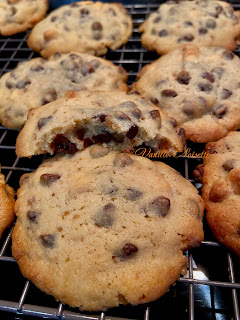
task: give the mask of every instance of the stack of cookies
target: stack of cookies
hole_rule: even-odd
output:
[[[128,41],[132,33],[132,20],[122,5],[88,1],[76,2],[53,11],[33,28],[28,39],[28,46],[43,56],[23,63],[0,79],[0,120],[6,127],[21,130],[16,143],[16,152],[19,158],[48,153],[55,156],[46,161],[34,172],[22,176],[15,206],[17,221],[14,229],[12,252],[23,274],[42,290],[64,303],[82,310],[97,311],[129,303],[134,305],[159,299],[186,269],[187,260],[183,252],[199,245],[203,239],[202,223],[204,203],[195,187],[172,168],[160,162],[154,162],[146,158],[124,153],[126,149],[143,145],[156,152],[165,151],[170,155],[184,150],[185,138],[197,142],[205,143],[222,139],[239,139],[236,133],[224,138],[229,132],[240,128],[240,84],[238,80],[240,73],[239,58],[232,53],[240,33],[239,15],[226,2],[205,0],[171,1],[160,6],[156,13],[151,14],[140,27],[143,46],[165,55],[142,69],[130,93],[127,84],[127,73],[123,68],[97,56],[105,54],[109,48],[115,50]],[[221,214],[225,209],[222,205],[239,201],[237,172],[238,168],[234,146],[220,140],[211,148],[213,163],[207,164],[202,178],[203,167],[198,168],[195,173],[206,185],[203,192],[211,227],[215,228],[219,207]],[[222,168],[220,182],[213,180],[220,175],[217,171],[209,178],[209,172],[216,161]],[[224,152],[233,152],[217,160],[214,155],[224,142]],[[235,226],[235,238],[240,234],[239,227]],[[224,238],[224,233],[216,231],[215,235]],[[5,6],[15,8],[10,0]],[[223,180],[225,189],[219,188]]]

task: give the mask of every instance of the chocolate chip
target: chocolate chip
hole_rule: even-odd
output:
[[[95,143],[109,143],[112,139],[111,140],[111,135],[109,133],[105,132],[102,133],[94,136],[92,138]]]
[[[168,31],[164,29],[162,30],[158,33],[159,38],[160,37],[164,37],[168,35]]]
[[[11,89],[15,87],[15,83],[10,79],[9,78],[6,82],[6,87],[9,89]]]
[[[133,102],[131,101],[126,101],[122,103],[118,106],[120,107],[123,108],[121,107],[135,108],[138,106]]]
[[[177,125],[177,121],[173,118],[169,118],[169,122],[172,126],[173,127],[175,128]]]
[[[157,16],[153,19],[153,23],[157,23],[161,21],[162,20],[161,16]]]
[[[118,73],[123,74],[125,73],[125,71],[123,67],[122,66],[118,66]]]
[[[94,216],[94,220],[95,224],[99,227],[103,227],[108,228],[112,226],[115,219],[115,212],[116,208],[114,204],[112,203],[107,203],[102,209],[98,210],[96,214]]]
[[[160,119],[160,114],[159,110],[153,110],[149,112],[151,113],[150,114],[151,118],[155,120],[156,119]]]
[[[94,22],[91,27],[93,29],[91,30],[98,31],[102,31],[103,29],[103,27],[101,23],[99,22]]]
[[[212,72],[217,74],[219,78],[220,80],[223,74],[224,70],[224,69],[220,67],[216,67],[212,69]]]
[[[84,146],[84,148],[86,148],[90,146],[94,143],[90,138],[86,138],[83,140]]]
[[[141,114],[142,114],[140,109],[138,108],[134,109],[131,113],[131,116],[138,120],[141,118]]]
[[[130,166],[135,162],[129,157],[127,157],[121,154],[115,158],[113,162],[113,165],[116,167],[125,167]]]
[[[119,133],[113,133],[111,134],[113,141],[114,141],[118,143],[122,143],[124,139],[124,135]]]
[[[13,6],[11,8],[11,15],[14,16],[17,12],[17,8]]]
[[[77,136],[79,140],[83,140],[84,138],[85,133],[85,129],[83,128],[82,128],[78,129],[78,131],[76,133]]]
[[[127,138],[132,139],[137,135],[138,131],[138,126],[136,125],[135,125],[131,126],[131,127],[126,134]]]
[[[184,25],[188,27],[193,26],[193,23],[189,21],[185,21],[184,24]]]
[[[85,76],[89,74],[94,72],[94,69],[92,65],[88,62],[83,62],[82,66],[81,67],[81,72],[83,76]]]
[[[204,166],[202,163],[200,166],[199,164],[193,172],[194,177],[202,183],[202,181],[204,173]]]
[[[45,186],[49,186],[48,187],[58,180],[62,176],[55,174],[42,174],[40,177],[40,181],[41,185]]]
[[[81,16],[85,16],[89,14],[89,10],[85,8],[82,8],[80,11]]]
[[[99,67],[101,64],[99,60],[95,59],[94,59],[89,62],[92,67],[94,70],[95,71],[98,67],[99,69]]]
[[[195,113],[195,105],[192,101],[186,100],[183,103],[183,105],[182,109],[183,113],[189,117],[193,117]]]
[[[153,201],[150,205],[150,209],[154,211],[157,214],[164,217],[165,216],[166,216],[170,208],[170,200],[164,196],[160,196],[153,200]]]
[[[205,79],[206,79],[212,83],[214,83],[215,79],[214,75],[212,73],[208,72],[203,72],[205,73],[202,73],[201,77]]]
[[[113,16],[117,16],[116,12],[113,8],[109,8],[108,10]]]
[[[137,252],[138,252],[138,250],[137,246],[133,245],[135,244],[130,243],[126,243],[122,249],[122,257],[127,257],[131,256]]]
[[[230,172],[233,168],[234,170],[234,164],[233,160],[228,160],[224,162],[222,166],[224,169],[225,170],[228,172]]]
[[[208,19],[206,22],[206,27],[210,29],[215,29],[216,27],[216,21],[213,19]]]
[[[232,9],[229,5],[229,7],[225,7],[224,12],[223,10],[223,15],[227,17],[228,18],[232,18],[234,16],[234,12],[233,7]]]
[[[180,127],[177,129],[177,134],[181,139],[185,139],[185,132],[184,128]]]
[[[42,234],[44,235],[40,235],[40,239],[43,246],[47,248],[54,248],[55,246],[55,235],[51,234]]]
[[[102,39],[102,33],[97,31],[95,33],[94,31],[93,37],[95,40],[99,40]]]
[[[23,80],[19,80],[16,85],[16,88],[20,89],[24,89],[27,85],[31,84],[31,80],[29,79],[21,79]]]
[[[74,2],[73,1],[70,5],[70,7],[78,7],[79,6],[78,3]]]
[[[232,52],[225,50],[225,52],[224,50],[222,54],[225,60],[232,60],[234,58],[234,54]]]
[[[39,130],[44,126],[50,121],[51,121],[53,117],[52,116],[48,116],[50,117],[47,117],[39,119],[38,124],[38,128]]]
[[[215,106],[213,109],[213,115],[220,119],[224,117],[223,116],[227,113],[227,108],[223,105],[219,105],[221,106]]]
[[[215,8],[215,9],[217,13],[218,14],[219,14],[223,11],[223,7],[217,4]]]
[[[122,112],[118,111],[114,113],[116,114],[114,115],[117,120],[124,121],[128,121],[131,119],[127,116],[128,115]]]
[[[101,115],[96,116],[99,117],[100,121],[103,122],[104,122],[106,117],[108,116],[104,114],[99,114]]]
[[[200,35],[206,34],[208,31],[206,28],[203,27],[198,30]]]
[[[153,35],[156,35],[157,33],[156,29],[154,27],[151,31],[152,36]]]
[[[44,105],[53,101],[57,99],[57,93],[55,89],[53,88],[49,88],[51,89],[47,89],[44,94],[41,102],[41,105]]]
[[[221,99],[227,99],[232,96],[233,92],[227,89],[223,89],[221,95]]]
[[[183,37],[178,39],[178,42],[184,42],[182,41],[190,42],[194,40],[194,36],[193,35],[189,33],[189,34],[184,35]]]
[[[51,22],[55,22],[58,18],[58,16],[52,16],[51,18]]]
[[[164,90],[161,92],[161,96],[164,97],[168,97],[171,98],[169,97],[173,98],[177,96],[179,94],[175,93],[177,92],[173,90],[169,90],[167,89],[168,90]]]
[[[135,201],[139,199],[143,194],[142,192],[136,189],[130,188],[129,189],[128,187],[127,192],[125,195],[125,199],[131,201]]]
[[[31,71],[38,72],[44,70],[44,67],[40,65],[36,65],[31,67]]]
[[[189,73],[186,71],[181,71],[177,76],[176,80],[181,84],[188,85],[191,78]]]
[[[36,223],[40,215],[40,213],[35,211],[28,211],[27,214],[28,219],[33,223]]]
[[[213,87],[210,83],[200,83],[199,82],[198,87],[200,90],[200,91],[204,92],[208,92],[212,91]]]
[[[159,102],[157,98],[150,98],[150,99],[152,103],[157,105]]]
[[[54,139],[52,143],[51,144],[51,148],[57,153],[64,153],[73,154],[77,152],[77,148],[75,144],[70,142],[70,140],[63,135],[62,134],[58,134]]]

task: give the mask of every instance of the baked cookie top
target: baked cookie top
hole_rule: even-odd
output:
[[[240,61],[238,57],[231,52],[221,48],[201,48],[191,45],[184,45],[160,58],[151,64],[144,67],[140,72],[138,76],[139,80],[133,86],[137,91],[148,98],[165,111],[167,115],[176,119],[178,124],[184,128],[186,133],[186,138],[196,142],[204,143],[217,140],[227,135],[229,131],[240,129]]]
[[[13,35],[17,33],[26,31],[27,29],[31,28],[38,22],[43,19],[48,9],[48,0],[1,0],[0,5],[0,34],[4,36],[8,36]]]
[[[113,90],[120,90],[127,91],[128,87],[126,83],[127,79],[127,72],[120,66],[115,66],[112,62],[86,54],[73,52],[68,54],[56,54],[48,60],[37,58],[21,63],[12,71],[3,75],[0,81],[0,94],[1,98],[0,105],[0,120],[4,126],[15,129],[21,129],[27,119],[28,112],[32,108],[46,104],[62,96],[69,90],[79,91],[84,89]]]
[[[240,11],[234,11],[230,4],[222,1],[204,0],[196,0],[194,1],[170,1],[161,5],[155,13],[150,14],[146,21],[139,27],[139,32],[143,33],[141,38],[142,44],[150,50],[156,51],[160,54],[164,54],[174,49],[181,44],[188,43],[209,47],[214,46],[222,46],[229,50],[233,50],[236,46],[236,41],[240,34]]]
[[[94,143],[103,144],[111,149],[123,150],[129,147],[144,145],[152,148],[156,151],[163,150],[170,152],[182,151],[185,143],[185,139],[184,130],[176,126],[175,120],[168,117],[148,100],[142,97],[138,94],[129,94],[119,91],[91,91],[85,90],[77,93],[70,91],[62,98],[42,107],[32,109],[29,113],[28,119],[24,127],[18,136],[16,146],[16,152],[19,157],[28,157],[38,154],[61,152],[73,154],[78,150],[85,148]]]
[[[44,57],[48,57],[57,52],[62,52],[66,53],[72,51],[84,52],[96,55],[102,55],[106,53],[108,48],[115,50],[123,44],[127,42],[132,33],[132,20],[121,3],[107,3],[86,1],[76,2],[66,6],[63,6],[51,12],[48,17],[36,26],[31,33],[28,39],[28,43],[29,47],[38,52]]]
[[[230,132],[226,137],[216,142],[211,142],[206,145],[206,151],[209,151],[209,156],[204,159],[203,165],[198,166],[194,173],[197,178],[204,184],[202,191],[202,195],[205,204],[207,221],[211,229],[218,240],[232,250],[238,255],[240,255],[240,218],[239,214],[240,208],[240,132]]]
[[[14,189],[9,186],[6,184],[4,175],[1,172],[1,165],[0,168],[0,237],[5,229],[13,222],[14,218],[14,206],[15,202],[14,198],[15,194]]]
[[[44,162],[35,172],[24,175],[21,179],[15,208],[18,219],[12,236],[14,257],[17,261],[24,276],[28,278],[42,290],[52,295],[57,299],[74,307],[91,311],[102,310],[122,304],[141,304],[157,299],[179,278],[179,274],[186,268],[187,260],[182,251],[199,245],[203,237],[202,221],[203,211],[202,200],[194,187],[177,172],[165,164],[137,156],[130,156],[99,146],[92,146],[73,155],[57,156]]]

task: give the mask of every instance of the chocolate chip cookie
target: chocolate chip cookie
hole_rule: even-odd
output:
[[[46,0],[1,0],[0,5],[0,34],[4,36],[8,36],[13,35],[17,33],[23,32],[31,28],[38,22],[43,19],[48,9],[48,1]]]
[[[137,91],[148,98],[166,112],[168,116],[176,118],[178,124],[184,128],[186,133],[186,138],[195,142],[204,143],[217,140],[227,135],[229,131],[240,129],[240,62],[239,58],[231,52],[221,48],[201,48],[191,45],[185,45],[177,49],[160,58],[151,64],[144,67],[138,76],[139,80],[133,86]]]
[[[56,54],[48,60],[37,58],[19,64],[16,69],[4,75],[0,80],[0,94],[1,98],[0,105],[0,120],[4,126],[15,129],[21,129],[26,121],[28,113],[31,108],[44,105],[61,97],[69,90],[79,91],[84,89],[113,90],[120,90],[127,91],[128,87],[126,83],[127,77],[126,71],[120,66],[115,66],[112,62],[86,54],[72,53],[66,54]]]
[[[240,218],[239,214],[240,208],[240,132],[230,132],[226,137],[216,142],[211,142],[206,145],[206,150],[210,155],[204,159],[203,165],[198,166],[195,171],[195,175],[204,185],[202,193],[206,209],[206,215],[209,226],[218,240],[223,244],[232,250],[238,255],[240,255]]]
[[[106,53],[108,48],[115,50],[123,44],[127,42],[132,33],[132,20],[121,3],[107,3],[86,1],[76,2],[69,5],[63,6],[51,12],[49,16],[35,27],[31,33],[28,40],[28,46],[34,50],[39,52],[43,57],[48,57],[57,52],[62,52],[66,53],[72,51],[84,52],[96,55],[102,55]]]
[[[72,154],[93,144],[103,144],[111,149],[123,150],[131,146],[138,146],[143,144],[152,148],[156,151],[160,150],[164,150],[170,153],[183,150],[185,142],[184,130],[176,126],[175,120],[168,117],[148,100],[142,97],[138,94],[129,94],[119,91],[89,91],[85,90],[78,93],[70,91],[63,97],[45,106],[32,109],[29,113],[28,119],[23,129],[18,136],[16,146],[16,152],[19,157],[28,157],[39,154],[47,153],[51,154],[61,152]]]
[[[161,5],[156,12],[151,14],[143,24],[139,28],[139,32],[143,33],[141,38],[142,44],[150,50],[155,50],[160,54],[164,54],[174,49],[182,44],[188,43],[206,47],[217,46],[225,47],[228,50],[233,50],[236,46],[236,41],[240,36],[240,11],[234,11],[230,4],[222,1],[204,0],[195,0],[193,1],[169,1]]]
[[[21,179],[15,208],[18,219],[13,234],[13,254],[24,276],[28,278],[42,290],[52,295],[58,300],[83,310],[96,311],[129,303],[134,305],[148,302],[157,299],[167,291],[170,285],[178,279],[180,273],[185,271],[187,260],[182,251],[199,245],[203,238],[202,220],[203,212],[203,203],[195,188],[177,172],[163,163],[155,162],[143,157],[125,154],[95,145],[73,155],[58,155],[44,162],[35,172],[24,175]]]
[[[13,188],[12,188],[6,184],[4,175],[3,175],[0,170],[0,237],[1,237],[4,230],[13,222],[14,218],[14,206],[15,202],[14,198],[15,194]]]

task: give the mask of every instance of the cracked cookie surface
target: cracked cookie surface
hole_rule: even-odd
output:
[[[125,154],[95,145],[73,155],[58,155],[46,161],[34,172],[22,176],[15,208],[18,219],[13,234],[13,256],[17,261],[24,276],[28,278],[42,290],[52,295],[58,300],[83,310],[95,311],[129,303],[134,305],[148,302],[157,299],[167,291],[170,285],[174,283],[186,266],[187,260],[182,251],[199,245],[203,237],[202,221],[203,211],[203,202],[196,189],[176,171],[163,163],[155,162],[143,157]]]
[[[13,221],[15,216],[14,213],[14,206],[15,202],[14,198],[15,194],[13,188],[6,184],[4,175],[3,175],[0,170],[0,239],[1,237],[3,232]]]
[[[143,24],[139,28],[139,32],[143,32],[141,39],[143,45],[150,50],[155,50],[160,54],[165,54],[180,45],[186,43],[209,47],[214,46],[219,46],[224,47],[229,50],[235,49],[236,45],[236,41],[240,36],[240,11],[234,11],[230,4],[222,1],[204,0],[196,0],[194,1],[170,1],[161,5],[156,12],[151,14]]]
[[[68,52],[73,51],[84,52],[96,55],[103,55],[110,49],[115,50],[123,44],[127,42],[132,33],[132,20],[121,3],[108,3],[85,1],[81,2],[75,2],[69,5],[60,7],[60,8],[51,12],[48,17],[36,26],[31,33],[28,39],[28,46],[34,50],[39,52],[43,57],[48,57],[57,52]]]
[[[139,79],[133,86],[139,93],[148,98],[155,104],[159,106],[167,115],[176,119],[178,124],[185,128],[186,138],[196,142],[204,143],[217,140],[227,135],[229,131],[235,130],[240,128],[240,61],[238,57],[231,52],[221,48],[201,48],[191,45],[185,45],[177,49],[160,58],[151,64],[144,67],[140,72],[138,76]]]
[[[206,145],[206,150],[209,154],[208,158],[204,158],[203,165],[199,165],[195,170],[195,175],[203,184],[202,195],[205,204],[207,221],[211,229],[219,242],[223,244],[235,252],[240,257],[240,218],[239,214],[240,208],[240,139],[240,132],[230,132],[227,136],[216,142],[211,142]]]
[[[28,157],[39,154],[47,153],[62,152],[72,154],[93,144],[103,144],[111,149],[123,150],[129,147],[144,145],[150,147],[155,151],[164,150],[170,153],[182,151],[185,143],[185,136],[184,131],[181,127],[177,127],[174,119],[168,117],[147,99],[135,93],[128,94],[120,91],[91,91],[85,90],[77,93],[70,91],[62,98],[42,107],[32,109],[29,113],[28,119],[24,127],[18,136],[16,146],[16,152],[19,157]]]
[[[8,36],[13,35],[17,33],[23,32],[31,28],[38,22],[43,19],[48,9],[48,0],[2,0],[0,3],[0,34],[4,36]]]
[[[20,130],[27,119],[28,112],[32,108],[44,105],[61,97],[69,90],[79,91],[87,89],[110,90],[118,90],[127,91],[128,87],[126,83],[127,79],[127,72],[120,66],[115,66],[112,62],[90,55],[73,52],[68,54],[56,54],[48,60],[37,58],[21,63],[12,71],[2,76],[0,80],[0,94],[1,98],[0,105],[0,120],[4,126],[11,128]]]

